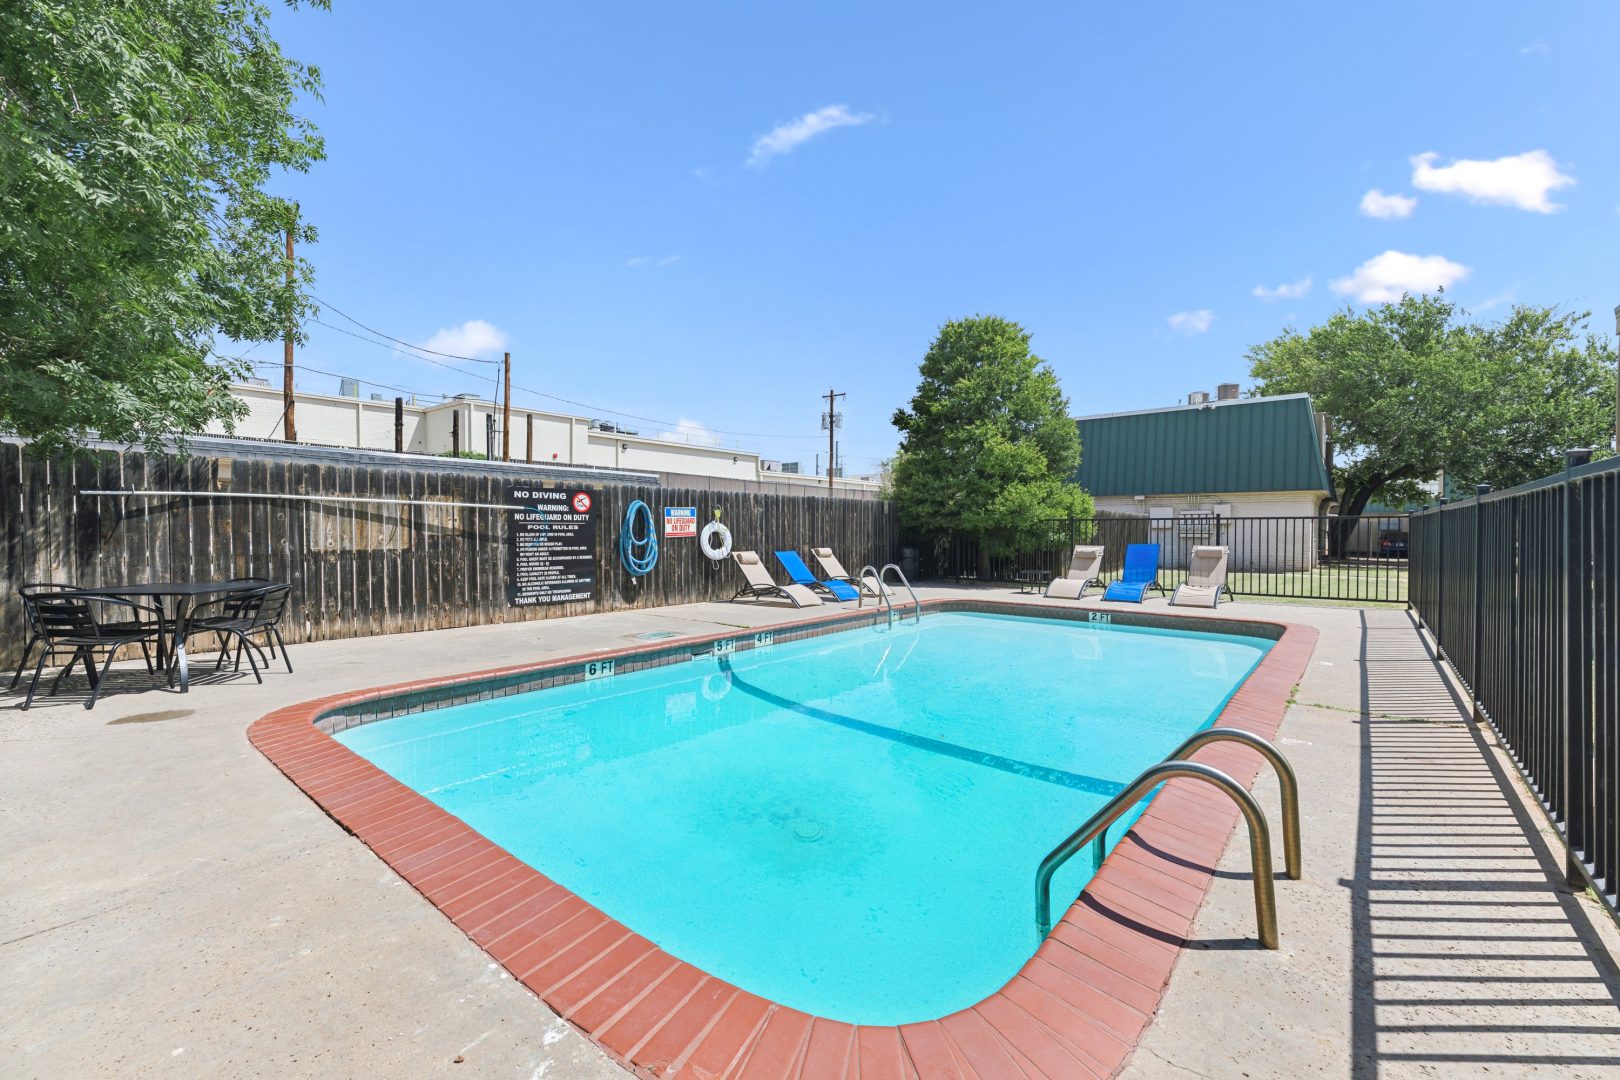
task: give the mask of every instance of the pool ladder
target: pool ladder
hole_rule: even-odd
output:
[[[865,587],[869,578],[875,582],[874,594],[888,607],[889,617],[889,626],[893,625],[895,612],[889,591],[884,580],[891,569],[896,574],[900,582],[907,590],[913,601],[916,621],[920,622],[921,609],[920,600],[900,567],[893,563],[886,563],[880,571],[871,564],[864,565],[856,578],[861,587],[858,593],[858,608],[864,606]]]
[[[1178,778],[1196,778],[1217,788],[1235,801],[1247,822],[1260,944],[1267,949],[1279,948],[1270,833],[1265,815],[1254,797],[1230,776],[1210,766],[1185,759],[1202,747],[1217,742],[1237,742],[1255,749],[1272,765],[1278,776],[1282,806],[1286,873],[1290,880],[1300,880],[1302,869],[1297,779],[1285,757],[1268,741],[1250,732],[1232,728],[1211,728],[1190,736],[1164,760],[1148,769],[1108,802],[1042,860],[1036,875],[1036,920],[1039,937],[1044,940],[1052,926],[1050,907],[1051,879],[1059,867],[1090,842],[1093,850],[1093,871],[1100,867],[1106,854],[1106,836],[1109,825],[1129,811],[1143,795],[1162,782]]]

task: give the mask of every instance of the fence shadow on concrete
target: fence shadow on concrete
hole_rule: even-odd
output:
[[[1620,976],[1595,927],[1596,904],[1575,896],[1564,882],[1561,853],[1544,836],[1492,749],[1489,729],[1468,722],[1468,707],[1416,626],[1373,627],[1362,613],[1361,794],[1354,879],[1350,882],[1353,911],[1352,1076],[1364,1080],[1384,1077],[1538,1070],[1567,1077],[1610,1075],[1620,1060]]]

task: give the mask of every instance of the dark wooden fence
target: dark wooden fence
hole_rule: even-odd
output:
[[[110,452],[71,461],[37,461],[15,444],[0,444],[0,666],[13,667],[26,637],[17,587],[30,582],[67,582],[89,587],[164,580],[217,580],[254,575],[292,583],[291,605],[284,629],[289,641],[322,640],[727,599],[742,581],[732,561],[712,562],[700,552],[697,539],[660,538],[660,558],[652,574],[635,585],[617,556],[620,527],[629,502],[642,498],[660,519],[663,505],[696,506],[700,527],[719,509],[738,549],[758,549],[781,579],[770,551],[792,547],[810,562],[811,546],[831,546],[850,569],[897,558],[897,527],[890,503],[813,495],[742,493],[641,484],[548,480],[544,470],[475,471],[449,464],[339,464],[262,456],[176,456]],[[504,505],[511,485],[590,488],[597,498],[596,595],[589,601],[515,608],[507,603],[507,540],[510,511],[455,504]],[[183,496],[87,495],[94,490],[187,492]],[[278,496],[334,496],[399,502],[343,502],[284,498]]]
[[[1478,715],[1490,723],[1556,824],[1566,844],[1571,884],[1592,886],[1615,914],[1620,886],[1620,458],[1578,465],[1576,458],[1565,473],[1534,483],[1412,515],[1411,605],[1473,697]]]

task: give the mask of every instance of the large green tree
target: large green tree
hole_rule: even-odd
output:
[[[902,523],[928,534],[955,532],[980,538],[991,549],[999,549],[1056,517],[1091,515],[1092,499],[1072,481],[1081,453],[1077,430],[1054,371],[1030,350],[1029,335],[1016,323],[992,315],[952,321],[943,326],[922,360],[918,388],[908,407],[896,411],[892,421],[904,436],[892,469],[893,494]]]
[[[1411,296],[1359,312],[1346,308],[1304,334],[1292,329],[1249,350],[1250,369],[1260,395],[1309,392],[1317,409],[1332,418],[1341,515],[1353,518],[1375,497],[1391,503],[1419,497],[1417,485],[1441,475],[1466,487],[1483,481],[1499,488],[1527,481],[1560,469],[1563,449],[1580,446],[1606,447],[1614,427],[1615,360],[1609,342],[1587,331],[1588,314],[1519,304],[1498,324],[1480,324],[1443,295]]]
[[[292,284],[286,283],[285,229],[306,244],[316,239],[292,203],[265,190],[279,171],[302,171],[324,155],[319,135],[293,111],[298,94],[318,94],[319,73],[283,55],[269,31],[270,9],[255,0],[6,0],[0,8],[0,429],[29,438],[46,453],[75,446],[91,435],[154,446],[167,434],[197,432],[215,418],[230,422],[243,410],[228,394],[228,382],[244,368],[213,354],[217,341],[275,339],[306,312],[310,266],[300,261]]]

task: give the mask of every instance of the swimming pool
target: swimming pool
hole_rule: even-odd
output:
[[[1265,638],[972,613],[946,613],[891,627],[873,626],[367,723],[334,737],[524,861],[677,957],[770,1000],[851,1023],[888,1024],[935,1017],[978,1001],[1005,983],[1036,949],[1031,879],[1041,857],[1087,815],[1191,732],[1208,724],[1272,643]],[[1054,895],[1060,907],[1077,895],[1092,867],[1081,857],[1060,873]]]

